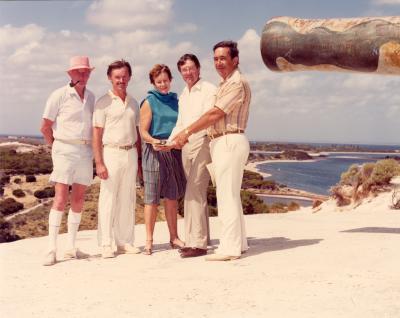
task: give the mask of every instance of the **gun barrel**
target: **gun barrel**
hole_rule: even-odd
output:
[[[400,74],[400,17],[376,17],[341,19],[301,19],[289,17],[280,17],[269,20],[262,31],[260,47],[263,60],[266,66],[273,71],[299,71],[303,70],[326,71],[343,71],[362,72],[382,74]]]

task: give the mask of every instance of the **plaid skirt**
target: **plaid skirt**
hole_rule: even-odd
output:
[[[144,204],[160,204],[160,198],[165,198],[173,200],[177,200],[185,194],[186,180],[183,168],[181,154],[181,150],[174,149],[168,152],[156,151],[153,149],[152,144],[144,143],[142,147],[142,164],[144,184]]]

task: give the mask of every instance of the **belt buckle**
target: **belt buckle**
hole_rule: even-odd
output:
[[[130,148],[129,149],[130,145],[123,145],[125,146],[121,146],[120,148],[127,151],[127,150],[131,149]]]

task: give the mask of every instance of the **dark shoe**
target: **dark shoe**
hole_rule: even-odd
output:
[[[179,248],[178,252],[181,253],[191,249],[193,248],[191,247],[183,246],[185,247]]]
[[[181,252],[180,256],[183,258],[195,257],[202,256],[203,256],[207,254],[207,250],[206,249],[194,248],[190,248]]]

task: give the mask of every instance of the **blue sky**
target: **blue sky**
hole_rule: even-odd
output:
[[[260,35],[265,22],[272,17],[285,15],[303,18],[335,18],[400,15],[400,0],[338,0],[334,1],[314,0],[271,0],[257,1],[221,0],[217,1],[165,0],[107,0],[103,1],[0,1],[0,134],[37,134],[45,102],[52,90],[67,83],[65,71],[71,55],[89,55],[96,69],[90,78],[89,86],[99,98],[110,87],[105,74],[106,66],[115,59],[124,58],[133,63],[134,77],[130,84],[129,91],[139,102],[151,87],[147,76],[148,70],[156,63],[166,63],[171,67],[174,77],[172,89],[179,93],[184,87],[175,65],[180,55],[189,51],[197,54],[202,64],[202,77],[215,83],[219,80],[212,63],[212,46],[220,40],[231,39],[239,42],[241,71],[249,78],[253,93],[251,112],[247,134],[251,140],[400,144],[400,76],[386,76],[359,74],[306,72],[290,73],[273,73],[264,66],[260,56],[259,45]]]

